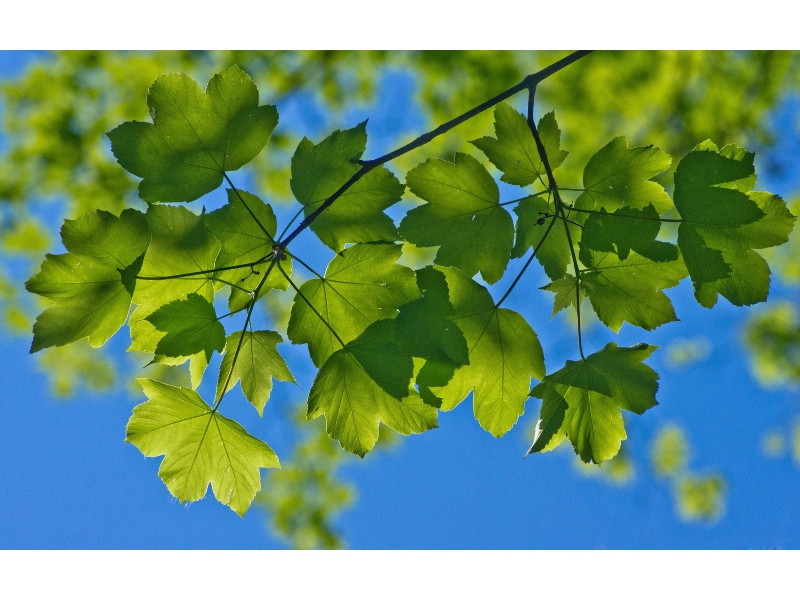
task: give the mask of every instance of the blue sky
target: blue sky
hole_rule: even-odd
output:
[[[623,345],[645,342],[664,346],[674,339],[703,335],[715,341],[709,358],[680,371],[670,369],[662,350],[648,362],[661,374],[660,405],[626,424],[638,475],[622,487],[578,474],[571,453],[558,452],[521,459],[530,444],[529,430],[537,414],[537,400],[532,400],[519,424],[502,439],[495,439],[477,425],[469,400],[450,413],[440,413],[438,430],[404,439],[397,447],[348,464],[341,474],[358,488],[358,502],[336,521],[352,548],[800,548],[800,470],[787,458],[769,459],[760,450],[764,432],[788,424],[799,412],[796,392],[760,389],[750,375],[738,337],[747,312],[722,302],[713,312],[698,307],[686,282],[668,292],[682,321],[648,333],[625,325],[618,337],[599,326],[586,334],[585,345],[595,350],[611,340]],[[282,548],[285,544],[269,535],[264,512],[254,508],[242,519],[210,497],[187,506],[179,505],[156,475],[161,458],[144,459],[136,448],[123,442],[125,426],[135,403],[145,400],[124,394],[82,394],[68,402],[50,397],[47,381],[28,352],[30,339],[1,336],[0,341],[2,408],[0,451],[5,458],[0,467],[0,548]],[[698,471],[719,471],[729,483],[724,516],[714,525],[685,524],[678,519],[667,483],[654,478],[647,465],[649,444],[661,425],[672,422],[684,426],[693,449],[691,466]],[[413,103],[414,81],[408,74],[393,72],[383,78],[376,105],[346,114],[348,127],[370,116],[368,157],[388,149],[398,134],[423,131],[424,123]],[[531,271],[505,304],[526,316],[542,340],[549,372],[576,356],[575,339],[569,329],[549,320],[551,295],[535,290],[545,282],[541,270]],[[291,447],[284,416],[305,399],[298,387],[277,383],[262,421],[244,401],[230,402],[226,414],[269,442],[282,457]],[[320,140],[324,118],[306,97],[278,107],[283,125]],[[773,118],[780,140],[777,156],[796,155],[800,139],[794,126],[799,104],[789,98]],[[788,196],[800,178],[798,167],[780,158],[786,169],[771,178],[762,175],[758,187]],[[309,390],[313,372],[304,347],[281,346],[303,390]],[[18,74],[23,64],[37,56],[27,53],[0,53],[0,78]],[[307,231],[296,243],[297,250],[323,266],[328,255]],[[124,329],[110,345],[116,353],[124,351],[128,334]],[[53,231],[59,228],[61,215],[55,210],[50,218]],[[790,296],[790,291],[774,287],[770,298]]]

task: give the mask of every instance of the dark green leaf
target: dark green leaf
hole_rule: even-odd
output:
[[[576,452],[584,462],[602,463],[616,455],[626,435],[620,408],[639,414],[657,404],[655,397],[658,387],[658,374],[643,363],[657,347],[641,344],[626,349],[611,343],[600,351],[578,361],[568,361],[562,369],[548,376],[531,391],[531,395],[543,399],[537,438],[528,453],[552,449],[564,435],[570,440]],[[566,408],[561,405],[562,400],[567,403]]]
[[[147,211],[147,219],[152,235],[152,240],[148,248],[141,271],[141,276],[168,278],[154,280],[138,279],[132,302],[139,305],[131,315],[130,328],[132,343],[129,349],[147,352],[155,352],[159,341],[163,336],[146,318],[160,307],[171,302],[184,299],[194,292],[213,305],[214,285],[213,274],[196,272],[212,270],[221,244],[205,227],[205,215],[196,215],[183,207],[152,205]],[[200,352],[192,356],[193,386],[199,385],[199,377],[207,363],[205,353]],[[188,357],[165,357],[157,355],[153,361],[168,364],[182,364]],[[173,278],[186,273],[198,273],[185,277]]]
[[[471,277],[479,272],[487,283],[494,283],[502,277],[510,257],[514,234],[513,222],[508,212],[499,205],[499,193],[497,185],[485,168],[474,157],[457,152],[454,163],[438,159],[430,159],[411,170],[406,177],[410,191],[429,203],[411,210],[401,222],[400,231],[405,239],[421,247],[440,246],[435,259],[436,264],[457,267]]]
[[[512,252],[512,257],[517,258],[523,256],[529,248],[538,248],[536,258],[543,267],[547,276],[554,280],[564,277],[568,266],[571,262],[570,244],[567,237],[563,221],[557,221],[550,230],[543,244],[541,241],[548,229],[550,216],[540,223],[544,214],[554,215],[554,207],[541,197],[532,197],[522,200],[513,210],[518,216],[516,227],[516,242]],[[581,238],[581,228],[573,223],[568,223],[573,243]]]
[[[147,457],[165,455],[158,472],[171,493],[181,502],[191,502],[204,498],[209,482],[218,501],[244,516],[261,485],[259,468],[280,468],[278,458],[268,445],[247,433],[240,425],[214,411],[191,389],[173,386],[147,379],[138,379],[149,400],[135,408],[127,426],[125,441],[133,444]]]
[[[229,282],[241,288],[254,291],[269,263],[265,262],[255,266],[231,270],[231,267],[257,262],[271,254],[277,227],[277,222],[272,208],[255,195],[245,192],[228,189],[228,205],[205,215],[206,228],[221,242],[221,247],[215,263],[215,269],[226,269],[213,275],[220,281]],[[287,290],[288,282],[277,267],[273,269],[259,292],[259,298],[272,289]],[[230,311],[242,310],[253,298],[243,290],[232,287],[229,302]],[[287,274],[291,274],[292,264],[288,259],[280,263]]]
[[[499,103],[494,110],[496,139],[487,136],[471,142],[485,153],[491,162],[503,172],[501,181],[521,186],[526,186],[541,178],[543,181],[546,174],[532,133],[524,116],[505,103]],[[562,164],[569,152],[560,149],[560,132],[553,111],[544,115],[539,121],[537,128],[552,170]]]
[[[344,449],[363,457],[376,443],[381,422],[403,435],[422,432],[438,426],[436,409],[425,403],[409,385],[413,371],[411,355],[399,346],[394,339],[394,328],[391,320],[382,320],[372,324],[356,339],[329,356],[318,372],[309,394],[308,415],[313,418],[325,414],[328,434],[340,443]]]
[[[751,192],[756,180],[753,163],[754,155],[733,143],[720,149],[709,140],[700,144],[681,161],[675,172],[675,205],[684,221],[679,227],[678,242],[694,287],[695,296],[700,304],[709,308],[715,305],[719,294],[738,306],[765,301],[769,291],[770,273],[767,262],[752,249],[775,246],[786,242],[796,219],[778,196],[762,192]]]
[[[208,363],[215,349],[221,353],[225,346],[225,331],[218,319],[214,307],[205,298],[195,293],[190,293],[185,300],[177,300],[163,306],[147,316],[146,320],[154,326],[158,332],[166,334],[158,340],[154,354],[174,358],[188,356],[203,352]]]
[[[338,253],[344,248],[345,244],[376,241],[394,241],[398,239],[398,232],[391,219],[383,211],[400,200],[405,187],[385,167],[378,167],[369,172],[348,189],[328,208],[316,218],[310,227],[321,241]],[[301,141],[292,159],[292,171],[291,188],[298,201],[305,206],[305,216],[309,215],[349,180],[360,168],[355,162],[364,152],[367,139],[365,121],[354,128],[342,131],[338,130],[316,145],[306,138]]]
[[[147,202],[189,202],[221,186],[225,172],[236,170],[251,161],[265,146],[278,121],[278,115],[274,106],[258,106],[258,91],[249,76],[237,66],[231,66],[212,78],[205,92],[190,78],[182,73],[160,76],[149,90],[147,101],[153,123],[127,122],[108,133],[115,157],[126,170],[143,179],[139,186],[139,196]]]
[[[658,213],[652,205],[648,205],[643,209],[622,208],[608,214],[602,207],[599,214],[592,214],[586,219],[580,241],[580,248],[605,252],[615,252],[621,260],[625,260],[631,250],[644,257],[656,262],[666,262],[678,260],[677,246],[656,240],[661,226]]]

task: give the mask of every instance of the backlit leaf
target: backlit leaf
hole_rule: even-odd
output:
[[[525,116],[515,110],[506,103],[499,103],[494,111],[496,139],[487,136],[470,142],[483,151],[492,163],[503,172],[501,181],[525,187],[538,179],[547,181],[544,167],[536,143]],[[540,119],[537,128],[552,170],[562,164],[569,152],[560,149],[560,132],[553,112],[549,112]]]
[[[104,211],[93,211],[76,220],[66,220],[62,228],[62,240],[69,253],[58,255],[48,254],[39,272],[26,282],[26,289],[55,302],[37,318],[33,328],[34,337],[30,352],[36,352],[46,347],[61,346],[88,336],[90,344],[95,347],[101,346],[123,325],[128,316],[139,270],[150,239],[147,223],[142,213],[128,208],[118,217]]]
[[[575,205],[582,208],[596,210],[603,208],[611,212],[623,207],[643,209],[652,203],[658,214],[662,214],[672,207],[672,202],[662,186],[650,179],[668,169],[672,161],[669,155],[657,148],[650,146],[629,148],[626,137],[620,135],[594,154],[585,167],[583,181],[585,190],[576,200]]]
[[[568,361],[562,369],[545,377],[529,394],[543,400],[537,437],[528,453],[546,451],[556,446],[560,437],[566,435],[583,461],[599,464],[615,456],[626,436],[621,409],[640,414],[657,404],[655,397],[658,387],[658,374],[643,363],[657,347],[641,344],[627,348],[610,343],[602,350],[578,361]]]
[[[399,307],[420,296],[413,271],[407,267],[395,264],[401,253],[401,246],[385,243],[356,245],[348,248],[330,262],[323,279],[313,279],[304,283],[300,288],[301,293],[329,324],[330,328],[322,321],[298,294],[295,298],[287,331],[289,339],[296,344],[308,343],[310,356],[318,367],[341,345],[329,328],[334,330],[345,344],[353,340],[373,322],[395,316]]]
[[[173,358],[193,355],[200,352],[205,354],[207,363],[215,350],[221,353],[225,345],[225,331],[218,319],[214,307],[205,298],[195,293],[190,293],[185,300],[177,300],[163,306],[147,316],[146,320],[160,332],[166,334],[158,340],[154,353]]]
[[[268,445],[250,435],[237,423],[212,410],[194,390],[145,379],[138,379],[149,400],[135,408],[127,426],[125,441],[134,445],[147,457],[165,455],[158,472],[169,490],[180,502],[193,502],[204,497],[210,482],[215,498],[241,516],[245,514],[261,485],[260,468],[280,468],[279,459]]]
[[[225,172],[234,171],[251,161],[263,149],[278,121],[278,115],[275,106],[258,106],[258,90],[248,75],[237,66],[231,66],[212,78],[205,92],[186,74],[172,74],[160,76],[148,91],[147,102],[153,123],[129,121],[108,133],[116,160],[127,170],[142,179],[139,186],[139,197],[148,202],[188,202],[198,198],[222,185]]]
[[[275,347],[284,340],[278,333],[271,331],[239,331],[228,336],[225,346],[225,353],[221,363],[217,385],[216,397],[219,398],[230,372],[229,391],[239,380],[245,395],[261,416],[272,389],[272,379],[296,383],[283,358]],[[243,334],[241,348],[234,364],[234,357]]]
[[[469,353],[469,364],[459,367],[444,387],[432,390],[442,401],[441,410],[452,410],[472,391],[475,417],[486,431],[497,437],[504,435],[517,421],[523,413],[532,377],[542,379],[545,373],[543,352],[536,334],[522,316],[512,310],[496,307],[488,291],[456,269],[441,269],[445,274],[455,314],[452,319],[465,336]]]
[[[208,230],[220,241],[221,245],[215,264],[215,269],[226,269],[213,275],[219,281],[229,282],[238,287],[232,287],[228,307],[233,311],[241,310],[251,301],[251,296],[241,289],[254,291],[269,263],[264,262],[252,267],[230,268],[239,265],[250,264],[266,258],[271,254],[277,227],[277,223],[272,207],[256,196],[247,192],[228,189],[228,204],[219,209],[205,215],[205,223]],[[259,299],[271,289],[287,290],[288,282],[278,268],[273,268],[267,280],[259,292]],[[291,274],[292,267],[291,260],[287,259],[281,265],[287,274]]]
[[[321,241],[337,252],[341,251],[347,243],[355,243],[377,241],[394,241],[398,239],[397,230],[392,221],[383,211],[400,200],[405,187],[385,167],[377,167],[369,172],[348,189],[328,208],[313,221],[310,227]],[[316,145],[306,138],[301,141],[292,159],[292,171],[291,188],[298,201],[305,206],[304,213],[308,216],[350,179],[361,168],[355,162],[364,152],[367,139],[365,121],[354,128],[342,131],[338,130]]]
[[[470,276],[480,272],[486,282],[493,283],[500,279],[505,270],[510,257],[514,235],[513,221],[507,211],[499,205],[499,191],[496,183],[480,162],[467,154],[457,153],[454,163],[438,159],[430,159],[411,170],[407,176],[407,183],[411,191],[428,203],[410,210],[400,224],[400,232],[407,241],[421,247],[440,246],[435,259],[436,264],[457,267]]]
[[[543,267],[547,276],[554,280],[564,277],[571,262],[570,244],[567,237],[564,222],[560,219],[556,221],[547,233],[550,222],[555,210],[553,204],[540,197],[524,198],[513,210],[518,216],[516,226],[516,240],[512,253],[512,257],[517,258],[523,256],[529,248],[537,249],[536,258]],[[581,238],[581,230],[579,226],[573,223],[568,223],[573,244]],[[545,219],[544,214],[552,215]],[[541,242],[546,233],[547,237]]]
[[[778,196],[763,192],[751,192],[756,180],[753,163],[754,155],[733,143],[720,149],[709,140],[700,144],[681,161],[675,172],[675,205],[684,221],[679,225],[678,242],[694,286],[695,296],[700,304],[709,308],[715,305],[720,293],[734,305],[749,305],[766,300],[770,283],[770,271],[766,262],[754,249],[774,246],[786,242],[796,219]]]
[[[313,418],[325,414],[327,433],[339,442],[344,449],[362,456],[374,447],[377,440],[381,421],[402,435],[422,432],[438,426],[436,409],[425,403],[409,385],[413,371],[411,355],[399,346],[394,338],[394,329],[392,320],[382,320],[372,324],[357,338],[329,356],[318,372],[309,394],[308,415]]]

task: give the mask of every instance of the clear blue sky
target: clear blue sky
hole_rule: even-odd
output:
[[[358,488],[358,502],[336,521],[352,548],[800,548],[800,471],[787,458],[772,460],[761,454],[761,438],[769,428],[786,425],[799,411],[796,392],[761,390],[751,377],[738,339],[746,312],[723,302],[711,312],[696,305],[688,281],[669,292],[681,321],[648,333],[625,325],[619,337],[599,327],[587,334],[587,347],[598,348],[612,340],[622,345],[644,342],[665,346],[671,339],[706,335],[716,343],[710,358],[682,371],[670,370],[661,351],[648,362],[661,374],[660,405],[638,418],[628,419],[627,430],[637,469],[636,479],[622,488],[582,476],[573,468],[573,455],[560,452],[520,459],[531,443],[527,434],[538,410],[533,399],[520,423],[499,441],[478,427],[469,400],[450,413],[440,413],[438,430],[404,439],[396,448],[348,465],[341,474]],[[47,381],[28,352],[30,339],[0,336],[0,454],[0,548],[277,548],[285,546],[268,534],[265,514],[254,507],[243,520],[210,497],[185,507],[177,504],[156,475],[161,458],[144,459],[137,449],[123,442],[125,427],[134,403],[130,395],[83,393],[68,403],[50,397]],[[728,479],[727,508],[719,522],[711,526],[684,524],[676,516],[673,500],[665,483],[655,479],[647,465],[649,444],[658,428],[669,421],[684,426],[693,447],[692,465],[697,471],[718,470]],[[401,73],[384,78],[376,108],[348,113],[349,127],[370,116],[368,156],[387,149],[398,133],[420,131],[422,123],[413,104],[414,79]],[[527,276],[530,296],[520,286],[506,304],[525,315],[541,337],[549,372],[576,354],[573,333],[549,320],[551,295],[536,290],[544,275],[534,271]],[[290,448],[280,416],[305,399],[295,386],[277,384],[262,421],[246,403],[232,403],[229,415],[268,441],[280,455]],[[321,115],[302,99],[293,106],[278,106],[282,124],[320,140]],[[784,145],[778,153],[795,156],[800,140],[794,126],[798,103],[788,102],[774,120]],[[303,389],[308,390],[313,375],[305,348],[282,346]],[[799,167],[783,161],[790,168],[777,180],[762,176],[758,187],[786,195],[797,186]],[[37,57],[29,53],[0,53],[0,79],[19,73],[24,63]],[[326,257],[309,236],[299,247],[323,264]],[[52,213],[53,232],[60,226],[60,212]],[[116,352],[124,350],[125,338],[111,343]],[[789,294],[787,290],[773,289],[771,298]]]

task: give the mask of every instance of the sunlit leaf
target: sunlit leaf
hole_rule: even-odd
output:
[[[398,239],[397,230],[392,221],[383,211],[400,200],[405,187],[385,167],[377,167],[369,172],[350,187],[328,208],[313,221],[310,227],[324,243],[337,252],[341,251],[347,243],[355,243],[377,241],[394,241]],[[306,138],[301,141],[292,159],[292,191],[299,202],[304,205],[306,217],[312,213],[350,179],[360,168],[356,162],[365,150],[367,138],[365,121],[354,128],[342,131],[338,130],[316,145]]]
[[[283,358],[275,347],[284,340],[275,331],[239,331],[228,336],[225,346],[225,353],[221,363],[217,385],[216,398],[220,397],[223,387],[227,381],[229,391],[240,379],[242,391],[262,417],[264,407],[270,395],[273,384],[272,379],[296,383]],[[241,339],[241,347],[236,355]]]
[[[401,434],[421,433],[437,426],[436,409],[426,404],[410,386],[413,369],[412,356],[400,347],[394,339],[394,328],[391,320],[381,320],[372,324],[357,338],[329,356],[317,374],[309,394],[308,415],[313,418],[325,414],[327,433],[345,449],[361,456],[373,448],[378,438],[379,426],[381,422]]]
[[[533,135],[524,116],[505,103],[499,103],[494,111],[496,139],[487,136],[471,142],[483,151],[494,165],[503,172],[501,181],[521,186],[526,186],[541,178],[542,182],[547,181],[545,170]],[[537,128],[550,165],[553,170],[562,164],[569,152],[560,149],[560,132],[553,112],[549,112],[540,119]]]
[[[139,188],[139,197],[148,202],[189,202],[221,186],[226,172],[235,171],[252,160],[265,146],[279,118],[275,106],[258,106],[258,90],[248,75],[237,66],[231,66],[212,78],[205,92],[186,74],[161,75],[148,91],[147,102],[153,123],[131,121],[123,124],[108,133],[116,160],[127,170],[142,179]]]
[[[398,307],[420,296],[413,271],[407,267],[395,264],[401,253],[401,245],[376,243],[351,246],[335,257],[328,266],[324,278],[310,280],[302,285],[293,305],[287,332],[289,339],[296,344],[308,343],[310,356],[317,366],[321,366],[329,356],[342,346],[331,331],[332,328],[344,344],[355,339],[369,325],[378,320],[395,317]],[[322,320],[315,314],[314,309],[321,315]]]
[[[457,267],[471,277],[479,272],[487,283],[494,283],[503,275],[510,257],[514,235],[513,221],[507,211],[499,205],[499,193],[497,185],[485,168],[475,159],[467,154],[457,153],[454,163],[438,159],[430,159],[411,170],[407,176],[407,183],[411,191],[428,203],[411,210],[401,222],[400,231],[405,239],[418,246],[440,246],[435,259],[436,264]]]
[[[169,490],[180,502],[192,502],[205,497],[209,482],[218,501],[244,516],[261,485],[260,468],[280,467],[278,457],[266,443],[251,436],[237,423],[212,410],[193,390],[146,379],[138,379],[149,400],[135,408],[127,426],[125,441],[134,445],[147,457],[165,455],[158,472]]]
[[[754,249],[774,246],[786,242],[796,219],[778,196],[762,192],[751,192],[756,180],[753,162],[755,155],[734,144],[719,148],[708,140],[700,144],[679,163],[675,173],[675,205],[683,219],[678,231],[678,242],[694,287],[695,296],[700,304],[709,308],[715,305],[720,294],[736,306],[749,305],[766,300],[770,284],[770,271],[766,262]]]
[[[488,291],[456,269],[441,269],[445,274],[455,315],[451,318],[463,333],[467,343],[469,364],[459,367],[445,386],[432,391],[442,400],[441,410],[452,410],[472,391],[475,416],[483,428],[498,438],[510,430],[523,413],[532,377],[542,379],[545,373],[544,357],[537,335],[521,315],[509,309],[496,307]]]
[[[37,318],[33,328],[34,337],[30,352],[36,352],[46,347],[61,346],[88,336],[90,344],[95,347],[102,345],[123,325],[127,318],[143,256],[150,240],[147,223],[142,213],[129,208],[118,217],[104,211],[95,211],[75,220],[66,220],[62,229],[62,240],[69,253],[58,255],[48,254],[39,272],[26,282],[26,289],[55,302]]]
[[[643,344],[627,348],[611,343],[598,352],[578,361],[568,361],[562,369],[547,376],[531,391],[531,395],[543,399],[537,437],[528,453],[551,450],[561,436],[566,435],[582,460],[599,464],[616,455],[626,434],[620,408],[639,414],[656,405],[655,395],[658,388],[658,374],[642,362],[652,354],[656,347]]]

